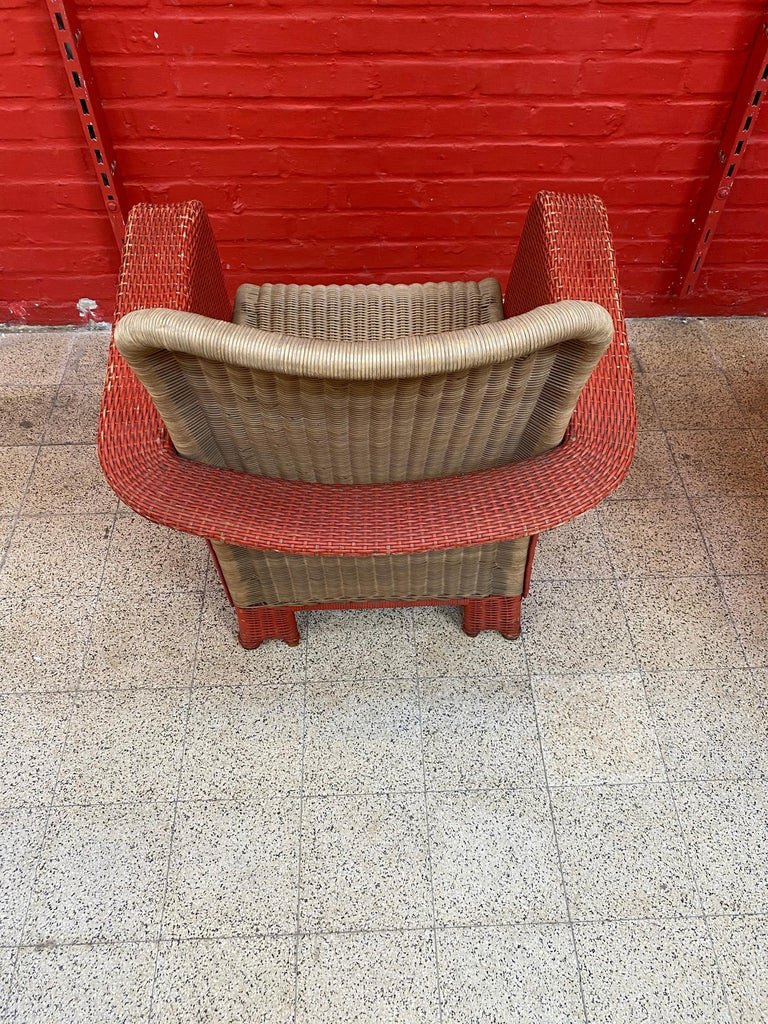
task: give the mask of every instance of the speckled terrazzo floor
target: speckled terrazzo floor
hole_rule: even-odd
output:
[[[520,643],[463,636],[452,613],[435,609],[303,616],[300,648],[271,644],[248,654],[235,646],[233,622],[201,543],[144,523],[119,505],[100,477],[93,441],[106,342],[103,331],[0,334],[0,955],[0,1020],[15,1024],[328,1022],[522,1024],[764,1024],[768,1019],[768,320],[690,320],[633,322],[641,421],[640,451],[629,481],[600,510],[542,540]]]

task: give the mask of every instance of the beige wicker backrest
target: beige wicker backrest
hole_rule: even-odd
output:
[[[488,278],[478,282],[449,282],[409,285],[404,284],[390,285],[242,285],[237,292],[233,315],[234,322],[303,338],[337,342],[342,341],[365,342],[391,340],[416,335],[439,333],[503,320],[503,300],[497,279]]]
[[[612,318],[600,305],[569,300],[502,321],[497,285],[483,282],[474,285],[382,286],[362,286],[308,290],[303,300],[299,286],[272,286],[273,295],[252,291],[239,294],[235,315],[259,325],[231,324],[177,311],[158,309],[133,311],[116,324],[115,343],[151,395],[178,451],[188,459],[275,478],[345,484],[424,479],[473,471],[532,457],[560,443],[583,385],[613,336]],[[443,329],[433,333],[436,318]]]

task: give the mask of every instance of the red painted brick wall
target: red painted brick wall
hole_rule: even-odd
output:
[[[201,198],[211,212],[232,286],[243,280],[354,281],[506,276],[526,205],[539,188],[594,191],[605,197],[616,237],[627,307],[635,315],[675,311],[668,295],[693,203],[707,171],[764,4],[758,0],[565,0],[561,2],[380,0],[102,0],[78,4],[130,201]],[[79,298],[96,299],[99,317],[110,316],[117,255],[91,174],[43,0],[5,0],[5,30],[0,36],[0,321],[73,322]],[[768,192],[768,113],[750,147],[699,289],[683,313],[768,312]]]

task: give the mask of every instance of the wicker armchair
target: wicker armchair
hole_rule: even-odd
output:
[[[125,503],[151,520],[206,538],[238,618],[241,645],[254,648],[270,637],[298,644],[295,610],[434,604],[462,604],[467,634],[493,628],[511,639],[519,635],[521,600],[528,590],[536,536],[595,506],[623,480],[631,460],[636,435],[631,373],[610,235],[603,206],[596,197],[541,193],[530,209],[504,300],[497,281],[411,285],[242,285],[231,311],[211,230],[202,205],[136,206],[129,220],[99,433],[100,458],[108,481]]]

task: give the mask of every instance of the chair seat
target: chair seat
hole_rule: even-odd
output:
[[[237,291],[232,319],[234,323],[308,339],[363,342],[391,340],[401,337],[442,332],[501,321],[504,317],[502,295],[499,283],[493,277],[479,281],[414,284],[350,285],[243,284]]]

